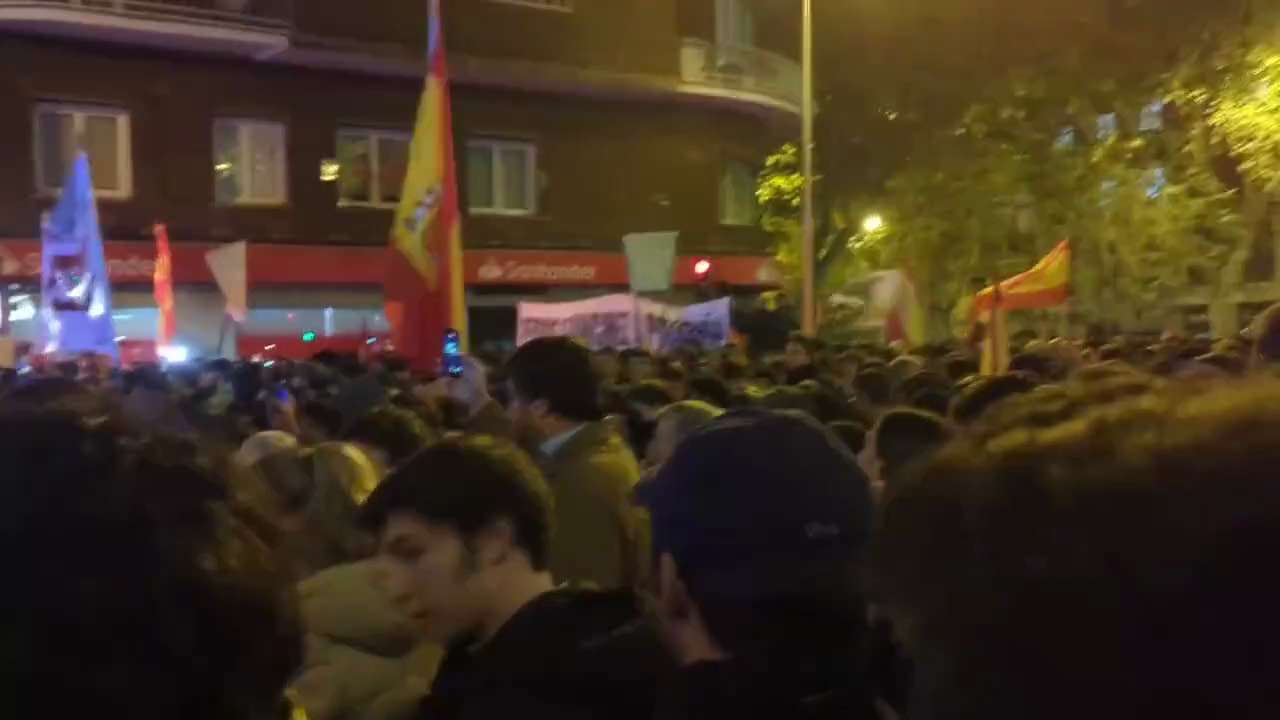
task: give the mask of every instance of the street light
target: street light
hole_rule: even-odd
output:
[[[802,243],[801,252],[802,274],[802,315],[801,330],[804,335],[811,337],[816,336],[815,262],[813,190],[813,77],[812,0],[803,0],[802,9],[802,169],[803,177],[802,200]]]
[[[865,217],[862,223],[862,230],[868,234],[877,232],[885,228],[885,222],[883,218],[880,214],[874,213]]]

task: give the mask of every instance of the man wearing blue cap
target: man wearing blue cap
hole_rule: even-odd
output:
[[[876,717],[875,694],[865,676],[866,611],[858,581],[858,565],[870,534],[872,507],[867,480],[849,450],[814,420],[794,412],[744,411],[723,415],[683,442],[655,479],[639,488],[638,498],[651,514],[655,557],[656,614],[659,630],[679,668],[657,717],[837,717],[847,719]]]

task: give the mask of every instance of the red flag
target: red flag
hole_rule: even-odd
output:
[[[172,268],[172,259],[167,231],[164,224],[156,223],[153,228],[156,244],[156,257],[153,284],[154,297],[159,313],[159,318],[156,339],[157,346],[172,345],[176,332],[176,319],[174,309],[174,298]]]
[[[418,369],[436,368],[442,351],[444,330],[452,327],[466,339],[466,314],[462,269],[461,228],[454,153],[447,64],[438,0],[431,0],[428,72],[421,101],[400,203],[390,235],[392,251],[386,286],[387,316],[392,325],[394,345]]]

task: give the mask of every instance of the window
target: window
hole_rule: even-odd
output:
[[[285,135],[285,125],[276,122],[240,119],[219,119],[214,121],[214,159],[215,201],[217,205],[284,205],[287,201]]]
[[[467,143],[467,195],[470,212],[478,214],[530,215],[536,213],[535,190],[536,164],[537,158],[535,145],[525,142],[498,140],[472,140]]]
[[[754,19],[751,8],[746,0],[716,0],[715,4],[716,18],[716,44],[723,46],[750,47],[754,46]]]
[[[1156,199],[1161,195],[1169,183],[1168,174],[1164,167],[1157,167],[1150,170],[1147,174],[1147,181],[1146,194],[1149,199]]]
[[[1054,142],[1055,149],[1066,150],[1075,147],[1077,141],[1075,128],[1068,126],[1060,130]]]
[[[34,111],[34,136],[37,190],[43,194],[55,194],[60,191],[64,178],[79,151],[83,150],[88,156],[96,195],[103,198],[129,198],[132,193],[130,118],[127,112],[115,108],[48,104],[39,104]]]
[[[1116,113],[1108,113],[1097,116],[1096,138],[1100,142],[1105,141],[1118,134],[1118,119]]]
[[[499,3],[525,6],[543,9],[555,10],[571,12],[573,8],[573,4],[572,0],[492,0]]]
[[[398,203],[407,168],[411,135],[407,133],[364,129],[341,129],[337,137],[337,154],[340,165],[338,184],[340,206],[394,207]]]
[[[1142,109],[1139,122],[1139,132],[1158,132],[1163,130],[1164,122],[1164,101],[1154,101]]]
[[[724,225],[749,226],[755,223],[757,214],[756,195],[756,174],[748,164],[734,161],[727,164],[721,177],[720,192],[720,222]]]

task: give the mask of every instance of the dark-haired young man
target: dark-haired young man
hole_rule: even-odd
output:
[[[555,526],[550,553],[550,568],[557,581],[585,581],[606,589],[630,587],[643,576],[639,517],[629,499],[639,477],[638,463],[625,442],[604,422],[599,403],[599,384],[588,349],[566,336],[532,340],[519,349],[507,365],[510,401],[508,411],[516,435],[525,447],[536,450],[555,499]]]
[[[647,718],[652,714],[655,680],[663,660],[657,639],[638,614],[636,598],[630,591],[607,592],[557,588],[551,573],[552,493],[536,466],[514,446],[487,436],[444,441],[417,455],[385,481],[366,503],[366,520],[378,531],[392,597],[431,639],[447,645],[447,654],[420,716],[425,720],[448,718]]]
[[[875,693],[866,673],[867,616],[859,582],[859,561],[870,535],[871,505],[867,482],[850,451],[811,418],[785,411],[735,411],[710,422],[682,443],[654,480],[641,486],[640,500],[652,513],[658,629],[679,669],[663,693],[657,718],[834,718],[861,720],[875,716]]]

